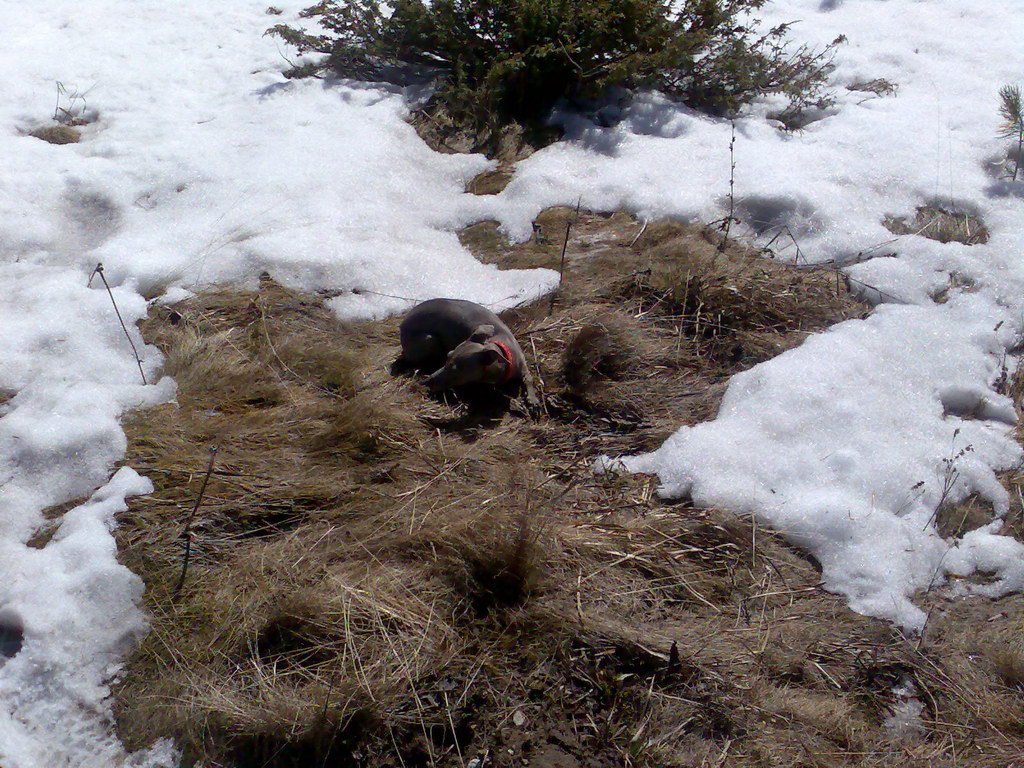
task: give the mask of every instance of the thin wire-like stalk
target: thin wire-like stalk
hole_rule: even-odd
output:
[[[122,317],[104,273],[102,263],[98,263],[90,276],[87,286],[91,284],[92,278],[98,273],[108,293],[118,319],[131,347],[139,369],[143,384],[148,384],[143,368],[140,356]]]
[[[556,298],[561,289],[564,277],[565,261],[570,234],[573,224],[578,221],[581,202],[581,196],[578,200],[573,219],[567,220],[565,234],[561,251],[558,288],[552,292],[549,306],[548,315],[552,313],[554,309]]]
[[[185,581],[190,560],[192,538],[191,533],[191,527],[197,512],[202,502],[208,482],[213,471],[217,449],[215,445],[211,450],[210,459],[198,496],[187,520],[182,535],[185,540],[185,547],[181,574],[173,592],[174,597],[178,595]]]

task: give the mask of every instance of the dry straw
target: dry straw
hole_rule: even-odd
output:
[[[154,494],[134,499],[117,530],[123,561],[145,579],[153,630],[125,667],[116,692],[119,729],[132,749],[166,734],[183,746],[186,764],[221,766],[463,766],[486,755],[487,766],[844,765],[1004,765],[1018,745],[1024,720],[1013,661],[973,667],[964,654],[975,638],[936,636],[951,629],[938,611],[920,648],[846,609],[841,599],[820,591],[815,566],[751,520],[658,500],[652,478],[589,472],[594,457],[653,448],[676,426],[712,416],[727,375],[799,342],[805,333],[864,311],[825,273],[787,268],[678,224],[653,222],[644,229],[627,217],[583,214],[574,229],[560,302],[549,317],[546,300],[506,314],[544,390],[547,414],[531,421],[518,403],[478,397],[433,402],[416,380],[387,374],[399,345],[394,321],[341,324],[324,308],[321,297],[290,292],[267,278],[255,292],[210,292],[153,312],[142,329],[179,383],[178,402],[135,414],[128,426],[130,462],[155,480]],[[463,234],[481,258],[503,266],[559,264],[559,243],[506,244],[481,225]],[[921,736],[898,743],[884,725],[905,682],[926,705]],[[194,537],[188,581],[171,601],[182,568],[181,525],[190,517]],[[572,209],[544,213],[543,223],[563,225]],[[216,464],[204,476],[213,444],[219,447]]]

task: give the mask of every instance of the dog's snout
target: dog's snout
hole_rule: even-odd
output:
[[[444,383],[444,369],[442,368],[427,378],[424,383],[432,392],[436,392],[445,388]]]

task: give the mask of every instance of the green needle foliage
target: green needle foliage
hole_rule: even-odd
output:
[[[444,103],[448,119],[479,132],[492,132],[509,123],[538,124],[559,100],[578,102],[598,97],[614,86],[656,88],[710,114],[731,114],[756,95],[782,92],[796,105],[826,106],[830,100],[824,88],[836,42],[820,51],[787,47],[788,24],[757,34],[747,13],[762,7],[768,0],[687,0],[677,9],[670,0],[433,0],[429,5],[420,0],[326,0],[304,10],[303,17],[316,19],[325,33],[314,34],[281,24],[269,30],[303,52],[325,53],[322,64],[295,72],[308,75],[327,68],[349,78],[380,79],[387,68],[413,66],[441,74],[436,100]]]
[[[1000,128],[999,137],[1005,139],[1014,140],[1016,144],[1016,151],[1014,154],[1014,167],[1011,180],[1016,181],[1020,168],[1022,156],[1024,149],[1024,99],[1021,87],[1017,85],[1007,84],[1000,89],[1000,114],[1003,122]]]

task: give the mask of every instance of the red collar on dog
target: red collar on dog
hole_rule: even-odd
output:
[[[490,343],[494,344],[500,351],[506,363],[506,373],[502,384],[506,383],[512,379],[516,372],[515,359],[509,347],[504,343],[493,338]]]

